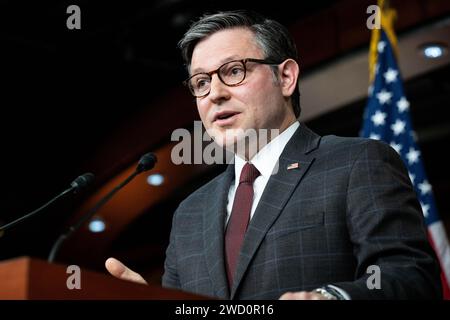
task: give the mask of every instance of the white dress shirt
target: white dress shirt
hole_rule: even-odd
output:
[[[250,215],[250,220],[253,216],[256,208],[263,192],[272,174],[278,170],[278,160],[286,145],[296,131],[300,124],[297,120],[295,122],[261,149],[250,161],[258,170],[261,175],[257,177],[253,184],[254,192],[252,207]],[[237,187],[236,183],[239,179],[241,172],[246,161],[235,154],[235,178],[233,183],[231,184],[228,195],[227,212],[227,222],[231,214],[232,208]]]

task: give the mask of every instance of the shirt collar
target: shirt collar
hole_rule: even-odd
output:
[[[272,140],[259,151],[250,161],[258,170],[261,174],[261,176],[269,178],[270,177],[277,162],[281,154],[288,142],[291,138],[297,129],[301,124],[296,120],[293,124],[286,129],[279,135]],[[244,159],[235,154],[235,178],[240,176],[242,169],[246,162]]]

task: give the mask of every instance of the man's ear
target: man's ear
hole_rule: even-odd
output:
[[[297,80],[299,76],[299,66],[295,60],[291,59],[286,59],[280,66],[280,83],[282,90],[283,95],[287,97],[291,96],[296,88],[297,84]]]

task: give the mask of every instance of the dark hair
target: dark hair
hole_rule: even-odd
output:
[[[181,50],[182,56],[188,70],[189,69],[193,51],[198,42],[212,34],[221,30],[239,27],[247,28],[253,32],[257,43],[261,48],[265,55],[265,59],[276,61],[283,61],[289,58],[293,59],[297,61],[297,50],[294,42],[288,31],[283,25],[276,21],[262,16],[254,12],[240,11],[234,11],[220,12],[213,14],[207,14],[203,16],[197,21],[193,23],[178,44]],[[300,105],[300,92],[297,79],[296,88],[291,97],[295,115],[298,119],[301,110]],[[275,66],[273,69],[275,75],[277,75]]]

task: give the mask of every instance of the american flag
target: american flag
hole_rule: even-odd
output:
[[[388,36],[382,27],[373,47],[376,51],[376,61],[373,81],[369,88],[369,97],[364,116],[364,121],[361,136],[384,141],[397,151],[403,160],[409,172],[409,176],[417,194],[424,215],[430,241],[440,261],[442,272],[442,283],[444,287],[444,297],[450,299],[450,248],[443,224],[439,217],[434,198],[432,187],[426,175],[422,161],[422,154],[416,142],[416,136],[413,130],[410,114],[410,105],[404,93],[400,72],[396,62],[393,47]]]

